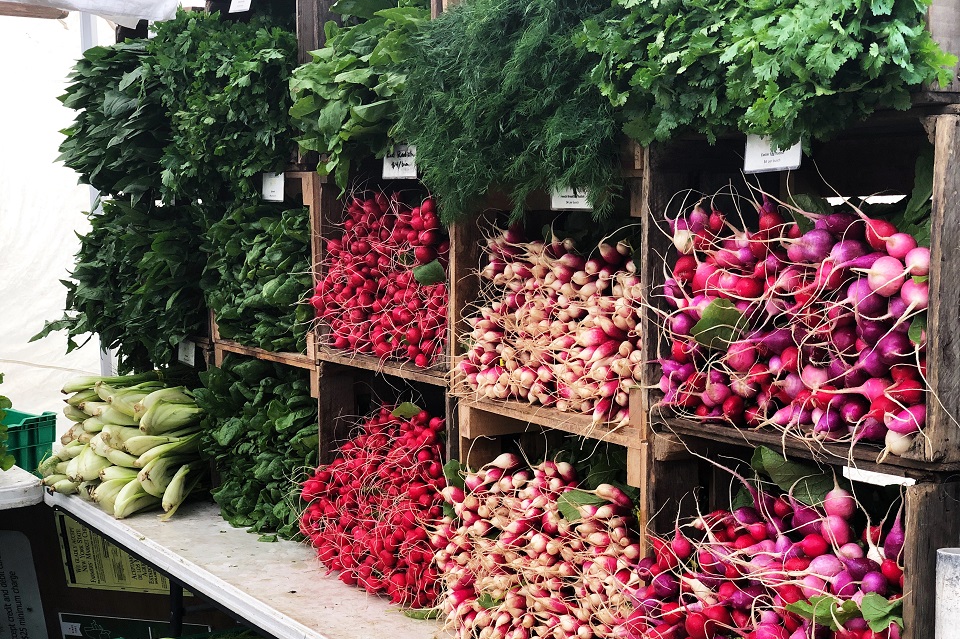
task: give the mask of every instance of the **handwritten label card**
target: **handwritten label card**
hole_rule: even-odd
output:
[[[587,191],[574,188],[566,188],[551,192],[551,210],[593,210],[588,201],[588,195]]]
[[[282,172],[278,173],[266,172],[262,174],[263,185],[262,186],[262,195],[264,200],[275,202],[284,202],[284,190],[285,174]]]
[[[179,362],[189,366],[194,366],[195,358],[196,344],[190,340],[182,340],[178,346],[178,360]]]
[[[393,152],[386,155],[383,159],[383,170],[382,175],[383,179],[417,179],[416,154],[416,147],[411,145],[399,144],[394,146]]]
[[[228,10],[228,13],[244,12],[249,10],[252,2],[252,0],[231,0],[230,6]]]
[[[769,138],[748,134],[744,159],[744,173],[756,173],[791,170],[799,168],[802,157],[802,148],[799,142],[788,149],[781,151],[774,151],[771,146]]]

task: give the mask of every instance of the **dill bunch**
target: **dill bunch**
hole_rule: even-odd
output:
[[[407,78],[406,90],[398,96],[398,121],[393,137],[415,145],[423,181],[440,200],[443,220],[448,223],[469,214],[492,187],[507,190],[514,204],[512,218],[521,219],[526,196],[535,190],[571,187],[587,190],[596,218],[609,214],[619,186],[616,136],[618,129],[611,104],[590,81],[589,74],[600,58],[574,45],[572,37],[586,18],[597,17],[610,8],[609,2],[596,0],[473,0],[455,7],[423,26],[412,42],[412,54],[403,65]]]

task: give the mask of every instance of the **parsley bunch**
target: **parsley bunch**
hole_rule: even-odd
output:
[[[590,82],[589,73],[599,58],[573,45],[572,36],[586,16],[596,16],[610,6],[607,0],[472,0],[456,6],[423,26],[412,42],[412,55],[404,64],[407,80],[405,91],[398,96],[399,119],[397,137],[417,146],[417,163],[426,184],[438,197],[445,222],[469,214],[493,186],[509,189],[514,203],[513,217],[522,218],[525,197],[535,190],[569,187],[587,190],[596,216],[603,217],[612,211],[612,201],[619,185],[616,136],[618,130],[611,105]]]
[[[149,77],[158,80],[160,98],[171,119],[172,137],[161,158],[163,199],[167,202],[177,199],[215,201],[222,199],[251,200],[257,196],[257,177],[260,172],[282,170],[291,154],[288,78],[296,62],[296,37],[292,33],[269,27],[256,17],[251,23],[221,21],[218,14],[187,13],[180,11],[175,19],[157,24],[156,36],[147,43]]]
[[[956,58],[941,51],[924,26],[929,0],[784,0],[614,0],[614,15],[606,20],[590,20],[575,40],[587,50],[603,56],[592,72],[593,81],[615,106],[622,108],[626,134],[644,144],[696,130],[711,140],[730,130],[769,136],[782,149],[804,138],[824,139],[881,108],[906,109],[910,104],[910,90],[924,83],[948,84]]]
[[[331,9],[354,23],[342,27],[331,21],[325,25],[326,43],[322,49],[310,53],[313,60],[296,69],[290,81],[290,89],[295,101],[290,113],[303,135],[298,139],[301,149],[322,152],[326,158],[317,167],[321,175],[333,174],[338,187],[346,189],[352,163],[369,155],[382,157],[393,141],[387,133],[396,121],[395,99],[404,89],[406,79],[398,64],[412,54],[410,39],[430,17],[425,0],[377,0],[340,0]]]

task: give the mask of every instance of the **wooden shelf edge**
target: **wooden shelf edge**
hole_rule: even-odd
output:
[[[735,445],[755,447],[759,445],[765,445],[789,456],[802,458],[830,466],[848,466],[864,470],[919,479],[932,479],[939,473],[956,472],[960,467],[956,464],[941,464],[924,462],[890,456],[882,464],[876,461],[881,449],[870,447],[852,447],[847,443],[814,443],[821,449],[811,448],[801,442],[785,438],[782,434],[743,429],[730,426],[700,423],[685,419],[660,417],[651,419],[651,426],[660,433],[669,432],[684,437],[691,437]]]
[[[215,340],[214,345],[215,352],[220,356],[224,351],[253,357],[262,360],[285,364],[295,367],[309,369],[314,368],[318,365],[317,361],[304,354],[288,352],[273,352],[257,347],[250,347],[231,340]]]
[[[471,398],[468,393],[461,392],[458,396],[458,407],[481,411],[498,415],[530,424],[559,430],[583,437],[612,443],[630,448],[638,448],[641,444],[639,432],[630,426],[613,428],[604,425],[596,426],[589,415],[563,412],[539,405],[526,404],[513,400],[495,400]]]
[[[448,379],[445,369],[432,373],[430,369],[422,370],[417,370],[399,363],[385,362],[369,356],[354,353],[344,354],[326,347],[317,346],[316,351],[318,360],[339,365],[361,369],[436,386],[448,387]]]

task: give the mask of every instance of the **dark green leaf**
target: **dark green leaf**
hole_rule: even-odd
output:
[[[404,402],[397,406],[391,413],[392,416],[404,419],[409,419],[421,412],[422,409],[410,402]]]
[[[925,312],[916,316],[911,320],[908,332],[908,336],[911,342],[918,345],[924,343],[927,325],[927,317]]]
[[[594,494],[582,490],[574,489],[562,494],[557,501],[558,509],[562,517],[569,521],[576,521],[583,518],[578,507],[586,505],[601,505],[605,503],[603,499]]]
[[[704,309],[701,318],[694,326],[691,331],[691,335],[702,345],[711,349],[726,350],[729,344],[737,338],[742,330],[744,321],[744,317],[728,299],[715,299]]]
[[[429,263],[413,268],[413,275],[415,280],[422,285],[429,285],[444,282],[446,278],[445,270],[439,261],[435,260]]]
[[[895,623],[902,628],[903,624],[902,613],[903,599],[888,600],[877,593],[867,593],[863,598],[860,604],[860,609],[863,617],[874,632],[882,632],[888,629],[891,623]]]
[[[758,472],[766,476],[784,491],[790,491],[795,499],[807,505],[814,506],[822,503],[827,493],[834,488],[834,478],[814,467],[788,460],[775,451],[764,446],[760,446],[754,452],[750,465]]]

